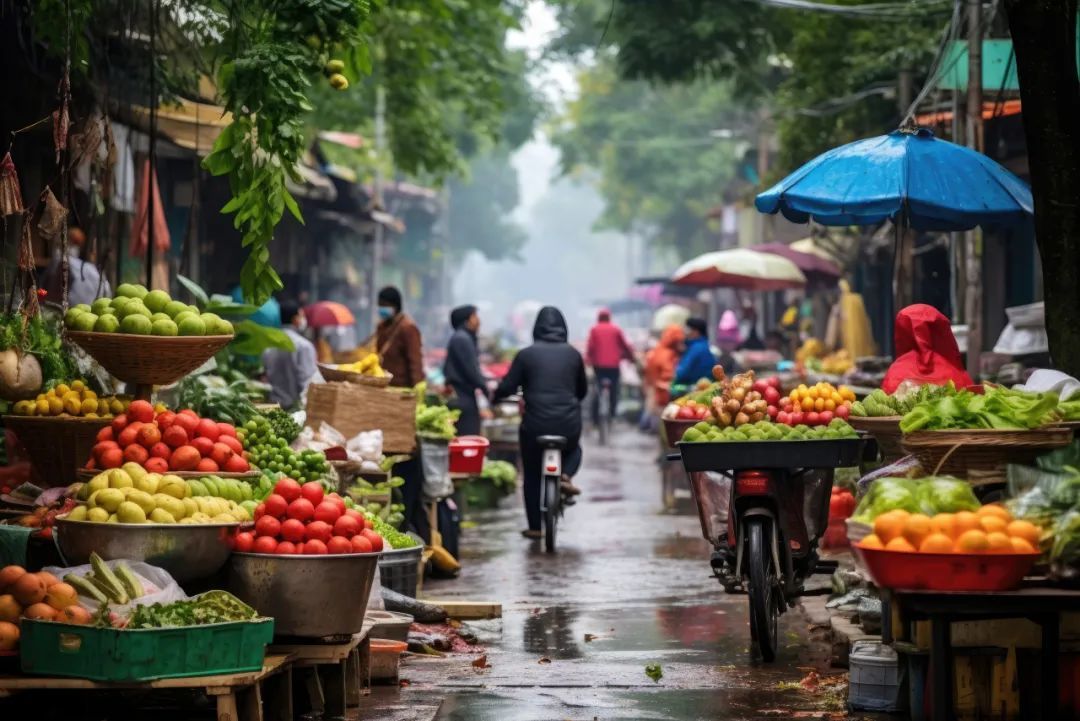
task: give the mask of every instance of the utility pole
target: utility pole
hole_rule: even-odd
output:
[[[981,0],[966,0],[968,33],[968,71],[966,139],[967,146],[981,153],[983,148],[983,122],[982,53]],[[978,378],[983,341],[982,334],[982,315],[980,230],[976,228],[965,233],[965,263],[966,267],[965,312],[968,327],[967,370],[974,380]]]
[[[375,112],[375,145],[376,157],[373,188],[373,201],[375,208],[381,211],[385,210],[383,199],[383,169],[385,141],[385,107],[386,103],[385,88],[380,81],[375,90],[376,95]],[[382,221],[375,219],[369,289],[370,299],[370,309],[372,320],[372,332],[379,324],[377,295],[384,240],[384,230]]]

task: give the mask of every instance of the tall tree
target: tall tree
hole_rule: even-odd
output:
[[[1044,293],[1051,356],[1058,367],[1076,377],[1080,377],[1080,326],[1075,319],[1080,307],[1080,130],[1080,84],[1077,52],[1078,0],[1007,0],[1006,6],[1016,57],[1034,203],[1036,236],[1042,261]]]

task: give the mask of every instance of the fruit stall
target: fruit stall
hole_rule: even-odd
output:
[[[363,472],[378,469],[376,484],[396,485],[387,471],[395,459],[359,433],[382,428],[383,416],[370,417],[351,433],[326,422],[345,412],[332,405],[314,427],[302,428],[289,414],[200,386],[193,393],[185,378],[233,340],[234,331],[227,312],[214,313],[133,284],[123,284],[114,297],[71,308],[61,320],[29,319],[35,333],[7,342],[17,367],[38,366],[1,391],[9,401],[3,420],[12,447],[27,455],[29,470],[2,493],[0,596],[0,695],[52,689],[114,690],[118,688],[201,690],[215,699],[219,718],[262,718],[265,714],[291,718],[292,684],[297,683],[296,704],[330,716],[344,716],[346,702],[356,703],[367,684],[367,652],[373,621],[366,616],[367,602],[383,562],[403,553],[416,568],[422,547],[414,537],[400,531],[392,499],[373,504],[361,483]],[[420,415],[415,394],[349,381],[338,383],[383,393],[391,422],[387,433],[397,452],[412,452]],[[446,412],[424,412],[426,430],[453,436]],[[343,482],[334,466],[355,463],[362,474]],[[113,392],[115,382],[129,385],[132,395]],[[306,694],[316,676],[323,693]],[[356,371],[381,373],[375,364]]]

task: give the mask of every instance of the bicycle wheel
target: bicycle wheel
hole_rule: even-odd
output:
[[[552,476],[546,476],[544,487],[545,500],[544,507],[544,532],[545,549],[549,553],[554,553],[556,546],[556,531],[559,513],[559,507],[561,499],[559,487],[559,478]]]
[[[770,662],[775,661],[777,646],[777,630],[780,607],[776,596],[778,581],[770,550],[769,535],[770,521],[761,517],[752,517],[746,520],[746,530],[748,543],[746,565],[749,578],[748,590],[752,639],[763,661]]]

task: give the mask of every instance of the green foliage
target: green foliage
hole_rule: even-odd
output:
[[[601,62],[579,75],[580,96],[570,104],[552,141],[561,150],[564,173],[587,167],[599,170],[599,189],[607,204],[599,223],[601,228],[643,234],[652,242],[669,245],[685,257],[715,246],[714,232],[707,226],[706,213],[720,202],[720,191],[733,175],[734,149],[732,143],[712,136],[710,132],[734,120],[730,87],[722,83],[657,86],[618,79],[611,62]]]
[[[239,279],[246,300],[259,306],[284,285],[270,263],[269,246],[274,229],[286,210],[302,222],[298,205],[285,187],[286,177],[300,181],[295,169],[304,149],[303,118],[313,108],[304,94],[334,48],[359,44],[360,26],[370,9],[367,0],[280,0],[271,4],[248,0],[232,5],[231,22],[222,46],[234,48],[231,59],[220,66],[217,82],[227,110],[233,114],[233,121],[219,136],[210,155],[204,161],[204,167],[215,175],[228,175],[233,196],[221,212],[235,213],[234,226],[243,231],[242,245],[250,249]]]
[[[510,163],[510,153],[501,146],[470,160],[468,177],[454,177],[449,184],[450,211],[449,216],[449,234],[452,252],[459,256],[470,250],[477,250],[490,260],[518,259],[527,239],[526,233],[509,215],[519,203],[519,197],[516,171]]]

